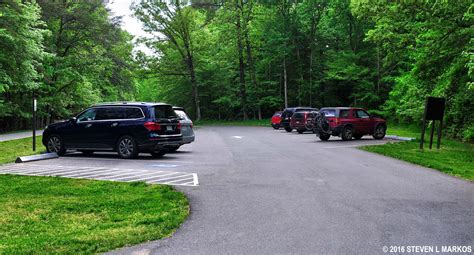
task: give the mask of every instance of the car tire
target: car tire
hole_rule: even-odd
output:
[[[271,126],[276,130],[278,130],[280,128],[277,126]]]
[[[298,129],[297,131],[299,134],[303,134],[305,130],[302,129]]]
[[[80,150],[80,152],[86,156],[91,156],[94,152],[95,151],[87,150]]]
[[[353,135],[353,128],[349,126],[348,126],[344,127],[344,128],[342,132],[342,135],[341,136],[342,140],[347,141],[352,139]]]
[[[64,155],[66,153],[66,149],[62,140],[60,136],[56,135],[52,135],[48,138],[46,146],[47,152],[52,153],[56,153],[60,156]]]
[[[127,136],[124,136],[120,137],[117,143],[117,152],[120,158],[127,159],[132,159],[137,157],[138,155],[138,147],[136,142],[134,138],[131,136],[125,135]]]
[[[168,152],[175,152],[181,147],[179,146],[171,146],[167,147]]]
[[[377,125],[374,131],[373,137],[375,137],[373,138],[379,140],[384,138],[386,134],[386,126],[381,124]]]
[[[285,131],[290,132],[292,132],[292,128],[287,127],[286,126]]]
[[[329,134],[320,134],[319,137],[320,140],[325,141],[329,140],[330,136]]]
[[[353,138],[356,140],[360,140],[363,136],[364,135],[356,134],[358,135],[353,135]]]
[[[159,158],[166,154],[169,151],[167,150],[159,150],[161,151],[151,152],[149,153],[153,156],[151,157]]]

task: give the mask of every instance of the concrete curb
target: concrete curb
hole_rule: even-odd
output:
[[[57,158],[59,157],[57,153],[44,153],[42,154],[35,155],[29,156],[17,157],[15,163],[23,163],[27,162],[43,160]]]
[[[394,140],[407,141],[412,141],[416,140],[416,138],[408,137],[402,137],[395,135],[386,135],[385,138],[394,139]]]

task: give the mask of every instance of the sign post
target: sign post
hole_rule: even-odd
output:
[[[34,91],[33,93],[33,121],[32,119],[33,135],[32,146],[33,151],[36,151],[36,118],[37,106],[37,102],[36,97]]]
[[[438,138],[437,143],[437,149],[440,149],[441,135],[442,128],[445,106],[445,98],[427,97],[425,104],[425,109],[423,117],[423,123],[421,137],[420,145],[420,149],[423,149],[424,141],[424,137],[426,129],[426,122],[432,119],[432,126],[430,136],[430,141],[429,148],[432,149],[434,131],[436,124],[436,120],[440,121],[437,134]]]

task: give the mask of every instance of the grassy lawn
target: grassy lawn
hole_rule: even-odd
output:
[[[394,124],[388,123],[387,126],[387,135],[396,135],[402,137],[410,137],[420,139],[421,137],[421,128],[415,125],[408,125]],[[425,135],[425,140],[428,133],[429,136],[429,134],[428,129],[427,128]]]
[[[195,126],[264,126],[271,127],[271,124],[270,119],[265,119],[259,120],[253,119],[251,120],[245,120],[247,121],[241,120],[233,120],[229,121],[221,120],[204,120],[194,122]]]
[[[143,183],[125,183],[71,179],[52,177],[33,177],[6,175],[0,175],[0,254],[88,254],[108,251],[116,248],[162,238],[170,236],[188,216],[189,206],[187,198],[182,193],[175,191],[171,186],[155,185],[147,185]]]
[[[0,142],[0,164],[6,163],[10,163],[15,161],[17,156],[25,156],[29,155],[38,154],[45,151],[45,148],[41,142],[42,136],[36,136],[36,152],[32,151],[32,137],[20,139]]]
[[[474,181],[474,144],[466,143],[442,138],[440,151],[436,149],[436,137],[434,140],[433,149],[429,151],[429,133],[425,134],[425,146],[423,151],[419,149],[419,141],[421,134],[418,128],[411,126],[389,126],[386,133],[400,136],[417,138],[417,141],[389,143],[384,145],[368,146],[360,147],[364,150],[377,153],[438,170],[444,173],[472,181]]]

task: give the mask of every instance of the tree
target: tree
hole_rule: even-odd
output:
[[[201,119],[201,112],[198,88],[198,82],[196,76],[193,41],[193,33],[199,29],[199,24],[196,23],[196,14],[194,9],[179,0],[170,1],[169,3],[157,0],[143,0],[132,7],[136,16],[143,22],[145,31],[149,32],[154,35],[149,44],[153,46],[160,55],[168,53],[163,49],[163,45],[172,46],[179,54],[186,67],[189,78],[191,84],[195,110],[196,120]],[[167,71],[157,70],[165,75]]]
[[[22,119],[30,116],[31,93],[39,88],[39,82],[42,76],[40,71],[42,58],[45,56],[42,43],[45,32],[43,28],[44,23],[40,19],[40,7],[33,1],[16,1],[4,1],[0,2],[0,95],[0,131],[4,131],[11,128],[23,127],[21,121]]]

